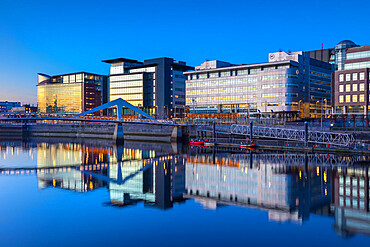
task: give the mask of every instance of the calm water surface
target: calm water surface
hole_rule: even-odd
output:
[[[230,153],[218,150],[189,149],[180,145],[141,143],[126,143],[122,148],[106,143],[93,142],[87,143],[52,143],[48,140],[37,140],[30,142],[0,142],[0,246],[198,246],[370,246],[369,178],[370,170],[362,157],[344,157],[322,154],[306,154],[263,152]]]

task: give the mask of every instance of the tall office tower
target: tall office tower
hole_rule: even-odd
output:
[[[186,77],[182,73],[194,68],[187,66],[185,62],[177,61],[171,58],[163,57],[161,58],[149,59],[142,62],[136,60],[121,58],[107,60],[103,60],[103,62],[111,64],[109,79],[110,83],[109,88],[109,97],[110,101],[121,98],[136,106],[151,115],[161,119],[165,118],[178,117],[182,116],[185,110],[185,83]],[[133,114],[128,108],[124,110],[124,114]]]

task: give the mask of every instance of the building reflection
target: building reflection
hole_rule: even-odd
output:
[[[40,143],[37,147],[37,173],[40,190],[47,187],[54,187],[81,192],[87,192],[98,188],[105,187],[109,189],[110,200],[109,205],[118,206],[123,206],[135,204],[143,200],[145,206],[152,206],[163,209],[171,208],[174,202],[179,202],[183,200],[183,194],[185,190],[185,155],[171,155],[156,157],[156,150],[151,150],[134,148],[119,146],[120,147],[113,146],[109,148],[97,147],[91,147],[79,144],[68,143],[60,144],[54,144]]]
[[[37,147],[37,163],[38,171],[37,175],[38,179],[38,187],[41,189],[49,187],[54,187],[61,188],[78,192],[86,192],[106,186],[106,182],[101,180],[97,179],[87,172],[90,171],[101,175],[106,176],[108,168],[107,162],[110,151],[109,149],[97,148],[91,148],[78,144],[71,143],[65,144],[56,144],[40,143]]]
[[[334,222],[332,226],[342,237],[349,237],[358,234],[370,234],[370,186],[369,182],[370,170],[363,158],[353,159],[349,157],[314,154],[270,153],[259,153],[251,152],[246,154],[214,153],[177,154],[163,155],[170,150],[175,150],[171,146],[128,144],[124,146],[115,146],[68,143],[60,143],[50,144],[46,143],[28,144],[26,149],[18,143],[0,145],[0,156],[3,160],[18,156],[26,155],[37,158],[37,167],[0,168],[0,175],[37,174],[39,188],[57,188],[79,192],[89,192],[98,189],[107,195],[108,200],[102,203],[110,206],[123,207],[140,203],[147,207],[166,209],[172,208],[174,204],[191,198],[208,210],[230,205],[252,208],[267,211],[269,221],[302,223],[308,220],[311,214],[332,217]]]
[[[370,235],[370,214],[369,210],[370,206],[369,197],[369,181],[370,171],[368,167],[353,167],[349,168],[339,168],[335,171],[332,174],[333,187],[332,202],[335,214],[335,220],[334,227],[340,235],[347,237],[357,233]]]
[[[330,198],[330,183],[329,178],[330,170],[322,167],[310,165],[308,166],[288,166],[270,161],[264,154],[262,159],[258,154],[213,156],[205,154],[200,154],[188,157],[185,170],[186,176],[186,182],[187,198],[193,198],[198,202],[202,204],[205,208],[214,209],[221,205],[234,205],[257,208],[267,210],[270,220],[282,222],[287,221],[301,222],[308,219],[311,212],[318,211],[329,210]]]
[[[109,176],[113,181],[109,183],[109,187],[111,204],[117,206],[123,206],[135,204],[139,201],[143,201],[145,206],[154,206],[163,209],[172,208],[174,202],[178,202],[183,200],[183,194],[185,191],[185,159],[183,155],[176,155],[174,156],[166,156],[158,158],[150,157],[146,159],[121,162],[114,162],[110,165]]]

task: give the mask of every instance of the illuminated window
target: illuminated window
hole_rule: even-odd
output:
[[[345,96],[341,95],[339,97],[339,103],[343,103],[344,101],[344,97]]]
[[[350,81],[351,79],[351,75],[350,74],[346,74],[346,81]]]
[[[353,84],[352,87],[352,91],[356,92],[358,89],[358,84]]]
[[[358,78],[358,74],[357,73],[353,73],[352,76],[353,80],[357,80]]]
[[[346,102],[351,102],[351,95],[346,95]]]
[[[352,98],[352,102],[357,102],[358,100],[358,96],[357,95],[353,95]]]
[[[339,81],[342,82],[344,81],[344,74],[340,74],[339,77]]]
[[[359,98],[359,102],[364,102],[364,94],[360,94]]]
[[[351,90],[351,86],[352,85],[348,84],[346,86],[346,92],[350,92]]]
[[[358,90],[363,91],[366,89],[364,87],[364,83],[361,83],[359,87],[360,89]]]
[[[339,92],[344,92],[344,85],[339,85]]]
[[[364,76],[364,72],[361,72],[359,78],[360,80],[364,80],[365,79]]]

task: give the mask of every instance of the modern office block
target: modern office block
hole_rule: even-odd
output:
[[[74,114],[84,112],[107,102],[108,98],[107,91],[107,77],[102,75],[93,74],[84,72],[78,72],[80,73],[62,74],[64,75],[50,76],[39,73],[38,76],[37,95],[38,107],[38,111],[42,113],[59,113]]]
[[[310,57],[319,60],[330,63],[335,65],[335,70],[343,70],[344,68],[344,61],[346,58],[346,53],[347,49],[359,46],[352,41],[350,40],[344,40],[340,42],[333,48],[316,50],[308,51],[310,53]]]
[[[140,62],[136,60],[122,58],[107,60],[102,61],[111,64],[109,77],[110,81],[109,90],[109,97],[110,101],[121,98],[140,108],[149,114],[158,118],[162,118],[177,117],[182,115],[185,109],[185,77],[182,73],[194,68],[187,66],[185,62],[176,61],[171,58],[163,57],[162,58],[150,59]],[[126,114],[132,114],[129,110],[125,110]]]
[[[280,117],[307,117],[315,118],[325,114],[327,109],[330,109],[331,73],[334,69],[332,64],[311,58],[309,53],[300,51],[288,53],[283,52],[269,53],[269,62],[244,65],[234,65],[219,61],[207,61],[193,71],[185,72],[188,77],[186,84],[186,105],[190,108],[190,112],[195,114],[210,113],[238,113],[243,117],[266,115]]]
[[[335,72],[333,78],[332,93],[333,109],[333,113],[338,115],[343,114],[367,116],[369,111],[369,101],[370,55],[370,46],[357,46],[345,50],[346,55],[343,60],[343,64],[342,69]]]
[[[0,102],[0,112],[7,112],[7,111],[12,109],[14,107],[20,107],[21,105],[21,103],[19,102],[15,102],[4,101]]]

